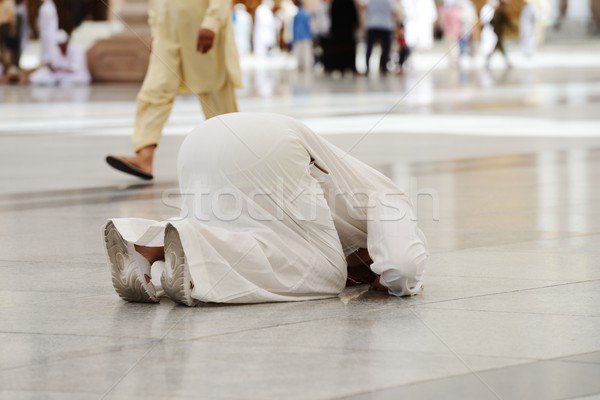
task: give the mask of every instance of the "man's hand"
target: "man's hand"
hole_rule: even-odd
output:
[[[215,34],[212,30],[202,28],[198,35],[197,47],[197,51],[203,54],[207,53],[213,46],[214,42]]]

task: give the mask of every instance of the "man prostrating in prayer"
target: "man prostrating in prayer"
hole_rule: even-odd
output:
[[[428,254],[426,239],[417,225],[412,207],[406,195],[388,178],[329,143],[297,120],[280,115],[255,113],[233,113],[215,117],[201,124],[183,141],[178,158],[178,170],[182,204],[181,217],[161,222],[132,218],[111,219],[106,225],[104,231],[108,262],[116,291],[125,301],[158,302],[161,287],[174,302],[193,307],[199,302],[250,303],[320,299],[338,295],[347,284],[370,283],[372,288],[397,296],[415,295],[421,291],[423,270]],[[158,267],[164,264],[164,270],[158,284]]]

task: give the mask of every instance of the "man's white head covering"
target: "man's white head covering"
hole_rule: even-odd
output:
[[[60,45],[63,44],[67,43],[69,39],[69,36],[66,31],[62,30],[59,30],[55,35],[56,43]]]

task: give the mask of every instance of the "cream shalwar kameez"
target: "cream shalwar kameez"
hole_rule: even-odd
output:
[[[133,144],[136,151],[146,146],[159,143],[162,135],[162,130],[170,114],[177,92],[194,93],[199,95],[204,114],[207,119],[217,115],[238,111],[234,88],[241,87],[242,81],[231,18],[231,9],[232,5],[230,0],[150,0],[149,21],[152,31],[153,39],[151,59],[145,79],[137,99],[137,110]],[[197,51],[198,34],[203,27],[216,33],[213,46],[205,55]]]
[[[169,223],[178,231],[194,283],[192,297],[205,302],[248,303],[309,300],[335,296],[345,288],[347,273],[345,257],[360,248],[367,248],[373,261],[372,268],[392,295],[412,295],[420,292],[423,271],[428,252],[425,237],[417,226],[409,199],[388,178],[332,145],[298,121],[281,115],[254,113],[234,113],[216,117],[204,122],[184,140],[178,158],[180,188],[183,198],[181,217],[161,222],[133,218],[111,219],[124,240],[143,246],[163,246],[165,226]]]

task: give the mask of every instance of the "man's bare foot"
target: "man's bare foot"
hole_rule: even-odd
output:
[[[153,179],[152,173],[153,167],[153,159],[156,145],[149,145],[137,151],[134,156],[108,156],[106,160],[109,165],[118,170],[141,178],[147,180]]]
[[[155,145],[149,145],[137,151],[134,156],[116,156],[116,157],[133,165],[145,172],[152,175],[154,154],[157,146]]]
[[[151,265],[156,261],[164,261],[165,259],[164,247],[149,247],[137,245],[134,245],[135,250],[143,256]]]

